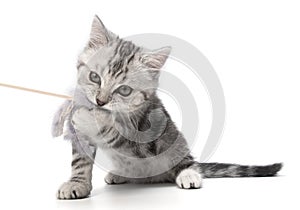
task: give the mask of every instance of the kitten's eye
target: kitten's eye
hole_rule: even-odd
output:
[[[131,94],[132,90],[132,88],[126,85],[124,85],[120,86],[117,90],[117,92],[123,96],[129,96]]]
[[[94,72],[90,72],[89,77],[89,78],[91,81],[100,85],[101,84],[101,80],[99,75],[98,74]]]

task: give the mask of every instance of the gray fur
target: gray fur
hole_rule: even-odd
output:
[[[75,149],[77,147],[73,146],[72,154],[73,159],[71,164],[72,168],[72,172],[71,177],[68,182],[63,183],[57,193],[57,198],[62,199],[77,199],[87,197],[92,189],[92,177],[93,159],[95,156],[96,152],[96,148],[93,148],[93,152],[91,157],[87,156],[86,154],[80,153]]]
[[[52,136],[55,137],[61,136],[63,134],[63,130],[64,124],[68,116],[69,115],[72,108],[72,101],[68,101],[70,100],[66,101],[61,105],[59,109],[56,113],[53,119],[52,128]]]
[[[213,163],[200,163],[199,165],[201,168],[203,172],[204,177],[206,178],[210,178],[231,177],[261,177],[272,176],[276,174],[282,167],[282,163],[271,164],[273,165],[259,166],[255,166],[239,165],[235,164]]]
[[[108,184],[135,183],[153,183],[176,182],[178,187],[186,189],[195,188],[200,188],[202,184],[202,178],[216,177],[267,176],[276,174],[281,168],[280,164],[256,167],[214,163],[197,163],[190,154],[190,150],[184,137],[178,130],[160,100],[156,94],[160,69],[164,64],[170,52],[171,48],[167,47],[152,51],[137,46],[131,42],[121,39],[106,29],[100,19],[96,16],[93,22],[89,41],[86,47],[79,57],[78,62],[78,79],[73,101],[64,103],[59,110],[54,120],[52,132],[53,136],[58,136],[62,134],[63,126],[68,125],[64,128],[65,138],[71,140],[73,149],[72,174],[70,180],[62,185],[57,194],[58,199],[74,199],[88,196],[91,190],[92,167],[97,147],[110,158],[113,164],[114,170],[109,173],[105,179]],[[131,94],[125,97],[116,92],[123,85],[129,86],[132,90]],[[90,72],[94,72],[101,78],[101,82],[95,83],[89,79]],[[98,101],[104,102],[100,106]]]

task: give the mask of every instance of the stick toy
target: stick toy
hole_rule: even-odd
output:
[[[25,91],[32,92],[40,94],[52,96],[62,98],[69,100],[72,100],[72,97],[70,96],[59,94],[54,93],[50,92],[43,91],[29,88],[25,88],[25,87],[18,86],[2,83],[0,83],[0,86],[14,89],[21,90]]]

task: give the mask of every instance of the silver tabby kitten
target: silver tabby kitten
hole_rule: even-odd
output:
[[[57,194],[57,199],[75,199],[87,197],[92,189],[92,168],[97,148],[111,160],[113,170],[105,178],[106,184],[137,183],[161,183],[168,182],[175,183],[182,189],[200,188],[202,184],[202,178],[217,177],[271,176],[281,170],[281,164],[276,164],[264,166],[244,166],[232,164],[210,163],[200,163],[195,161],[191,155],[186,140],[176,127],[156,94],[160,70],[164,64],[170,52],[170,48],[166,47],[153,51],[146,50],[128,41],[121,39],[107,29],[96,15],[92,24],[89,42],[78,59],[78,78],[73,101],[66,101],[61,107],[54,118],[52,136],[60,136],[65,130],[65,138],[71,140],[73,149],[72,172],[71,178],[60,187]]]

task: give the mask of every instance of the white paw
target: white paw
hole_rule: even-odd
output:
[[[202,179],[201,174],[193,169],[184,169],[184,170],[180,172],[178,176],[176,178],[176,182],[179,188],[186,189],[191,189],[200,188],[202,185]]]
[[[86,108],[83,107],[78,109],[73,113],[72,118],[72,124],[74,127],[76,131],[78,131],[83,134],[93,137],[97,136],[99,132],[103,126],[111,126],[112,122],[111,115],[106,111],[94,109],[90,110]]]
[[[93,116],[93,110],[91,110],[91,111],[86,108],[82,107],[83,108],[80,108],[74,111],[73,115],[72,116],[72,124],[74,125],[87,123],[91,121],[94,117]]]
[[[121,184],[126,183],[126,178],[110,173],[108,173],[104,179],[107,184]]]
[[[97,125],[95,117],[93,110],[91,110],[91,111],[86,108],[81,108],[77,110],[76,110],[73,115],[72,118],[72,124],[76,130],[84,134],[86,134],[97,133],[98,131]]]
[[[83,183],[75,182],[73,182],[69,181],[71,182],[66,182],[62,184],[57,193],[57,198],[60,199],[78,199],[87,197],[90,193],[91,189],[91,186]]]

